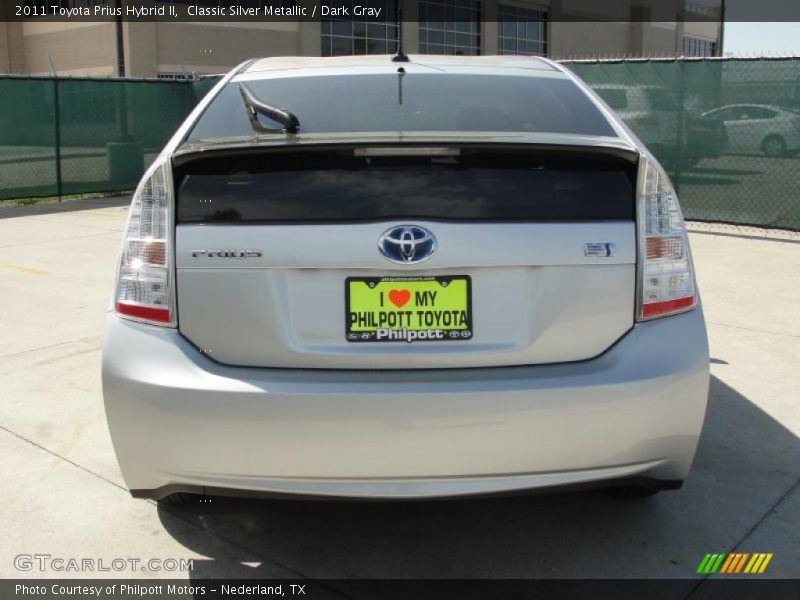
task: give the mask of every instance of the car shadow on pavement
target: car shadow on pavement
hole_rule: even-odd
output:
[[[90,198],[78,200],[67,200],[60,202],[50,201],[31,204],[12,204],[8,202],[0,202],[0,219],[29,216],[70,212],[94,209],[106,208],[127,207],[131,202],[131,194],[117,196]]]
[[[697,585],[695,570],[706,552],[723,552],[735,548],[800,478],[800,445],[795,435],[732,388],[712,376],[708,413],[692,472],[681,490],[665,492],[648,499],[614,499],[600,492],[562,493],[420,502],[347,502],[221,498],[180,508],[159,506],[158,513],[165,530],[188,549],[210,558],[195,560],[191,578],[275,577],[275,571],[316,579],[349,578],[582,578],[603,577],[686,578],[687,590]],[[749,550],[774,552],[779,561],[782,549],[770,547]],[[220,556],[220,538],[228,542],[231,550]]]

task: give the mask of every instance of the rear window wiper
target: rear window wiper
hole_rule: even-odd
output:
[[[292,134],[298,133],[300,125],[298,118],[288,110],[270,105],[260,100],[244,83],[239,83],[239,87],[246,107],[249,119],[254,130],[261,133],[278,133],[282,132]],[[268,128],[261,124],[258,117],[259,113],[272,120],[283,125],[283,129]]]

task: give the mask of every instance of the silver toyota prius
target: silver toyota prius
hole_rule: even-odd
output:
[[[603,101],[565,68],[546,59],[522,57],[359,56],[335,58],[271,58],[246,62],[224,77],[186,120],[142,179],[133,197],[107,323],[102,366],[103,393],[110,432],[124,479],[134,496],[173,501],[197,494],[246,494],[373,498],[427,498],[554,488],[606,487],[634,496],[680,487],[691,466],[705,415],[709,376],[707,337],[684,223],[674,188],[656,160]]]

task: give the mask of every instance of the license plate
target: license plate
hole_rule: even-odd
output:
[[[450,276],[402,277],[350,277],[345,280],[345,306],[346,340],[350,342],[407,342],[466,341],[473,337],[471,306],[471,280],[469,276]]]

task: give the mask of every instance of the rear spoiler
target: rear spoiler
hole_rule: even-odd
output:
[[[590,144],[575,143],[575,139],[564,139],[563,143],[541,142],[520,142],[516,136],[500,136],[479,140],[472,136],[466,139],[455,136],[446,137],[378,136],[362,136],[358,142],[354,137],[335,137],[326,139],[314,136],[302,141],[297,135],[288,144],[284,135],[280,135],[274,140],[261,140],[257,142],[238,140],[227,143],[199,143],[185,144],[172,155],[173,168],[179,168],[200,159],[246,156],[263,153],[296,152],[301,149],[308,152],[338,150],[360,150],[392,147],[403,148],[437,148],[450,147],[454,148],[519,150],[526,149],[556,154],[573,155],[577,153],[620,159],[633,165],[638,164],[640,154],[638,150],[621,140],[610,138],[597,138]],[[563,136],[569,138],[586,136]]]

